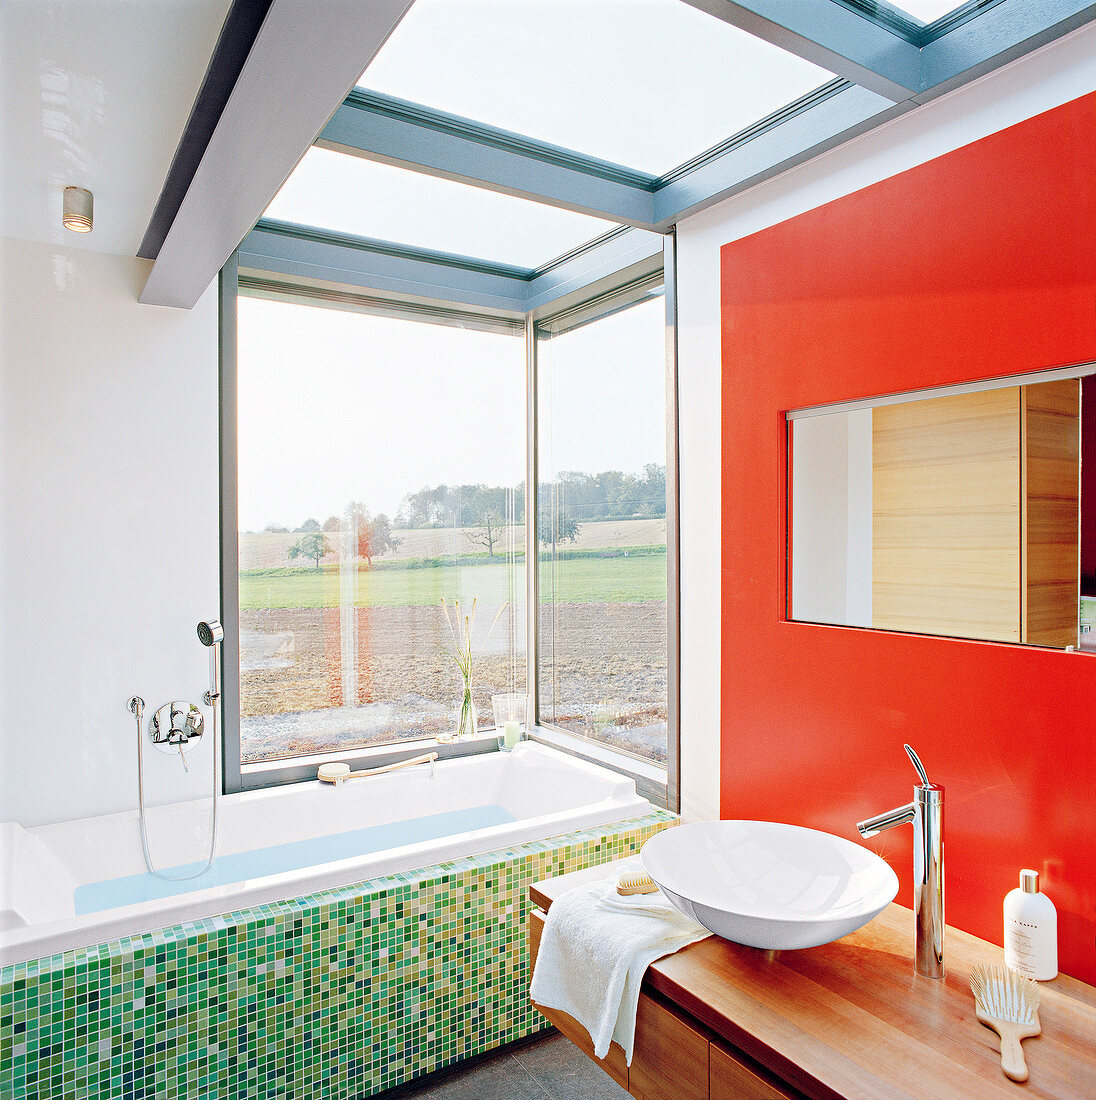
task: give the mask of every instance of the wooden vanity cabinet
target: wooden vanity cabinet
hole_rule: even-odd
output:
[[[628,1091],[639,1100],[709,1100],[709,1038],[701,1029],[647,993],[641,993],[637,1016],[636,1032],[632,1063],[629,1069]]]
[[[713,1039],[710,1045],[709,1062],[709,1100],[792,1100],[801,1096],[773,1078],[758,1067],[752,1068],[739,1056]]]
[[[535,1006],[557,1029],[638,1100],[794,1100],[802,1095],[783,1087],[759,1067],[752,1066],[744,1055],[717,1039],[702,1026],[654,994],[645,991],[640,994],[632,1063],[628,1067],[623,1050],[614,1042],[604,1059],[595,1058],[589,1034],[578,1022],[564,1012]],[[529,913],[528,933],[531,966],[536,961],[545,918],[542,910],[534,909]]]

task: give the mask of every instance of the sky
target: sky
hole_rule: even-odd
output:
[[[294,528],[310,517],[322,523],[354,500],[393,518],[405,494],[441,484],[518,485],[524,478],[525,428],[524,338],[240,296],[239,305],[239,529],[260,530],[271,522]],[[647,462],[665,463],[663,305],[659,298],[553,339],[541,355],[552,397],[544,466],[596,473],[609,468],[639,473]]]

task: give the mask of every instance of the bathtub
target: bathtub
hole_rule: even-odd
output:
[[[0,965],[7,966],[225,913],[307,895],[455,859],[639,817],[652,811],[651,803],[637,795],[633,780],[539,744],[524,741],[511,753],[491,753],[437,762],[434,776],[428,765],[329,786],[315,781],[226,796],[221,798],[217,858],[214,867],[193,881],[167,883],[146,874],[135,811],[24,829],[12,822],[0,826]],[[152,808],[147,816],[150,843],[156,867],[181,874],[201,866],[208,842],[209,802],[202,801]]]

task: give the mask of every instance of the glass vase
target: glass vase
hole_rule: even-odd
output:
[[[463,684],[458,725],[456,732],[457,740],[468,740],[476,737],[478,733],[478,717],[472,695],[471,681],[465,680]]]

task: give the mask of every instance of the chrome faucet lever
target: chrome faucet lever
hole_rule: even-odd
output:
[[[916,943],[916,972],[926,977],[937,979],[944,977],[944,932],[943,787],[931,783],[915,751],[907,743],[904,747],[918,773],[922,785],[915,787],[913,802],[857,823],[857,829],[865,839],[909,821],[914,824],[914,900]]]
[[[932,786],[929,780],[925,769],[916,753],[910,745],[904,744],[904,748],[918,773],[922,781],[922,786],[927,788]]]

